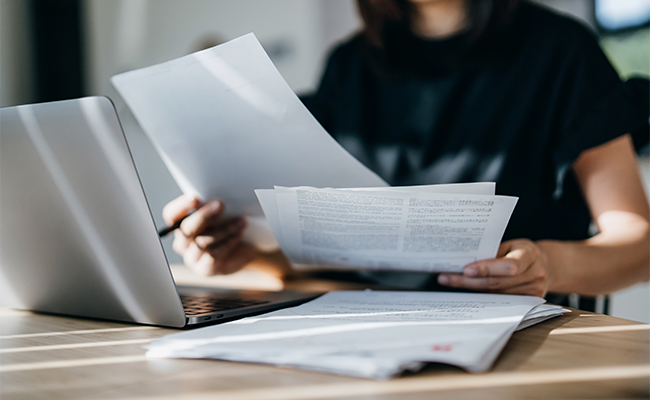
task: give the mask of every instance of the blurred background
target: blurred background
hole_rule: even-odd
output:
[[[352,0],[0,0],[0,106],[59,100],[90,95],[106,95],[115,102],[157,225],[163,227],[161,212],[164,205],[181,193],[162,162],[109,81],[116,74],[169,60],[254,32],[281,74],[296,93],[301,94],[316,89],[327,53],[335,43],[349,36],[361,26]],[[603,49],[623,78],[637,74],[650,76],[650,0],[537,0],[537,2],[579,19],[597,34]],[[610,314],[643,322],[650,322],[650,284],[645,283],[617,292],[611,297]],[[647,191],[650,186],[650,164],[648,155],[646,150],[640,154],[639,161]],[[170,262],[180,264],[181,260],[171,249],[171,238],[162,241]]]

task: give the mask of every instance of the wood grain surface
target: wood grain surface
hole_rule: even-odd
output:
[[[420,373],[383,382],[261,365],[209,360],[146,359],[143,346],[151,340],[176,331],[162,328],[0,309],[0,400],[27,399],[276,399],[280,400],[305,399],[500,399],[609,399],[632,398],[649,399],[650,392],[650,325],[578,310],[515,333],[502,353],[491,372],[483,374],[470,374],[456,368],[433,364]],[[332,283],[320,283],[310,280],[303,285],[315,289],[332,288]],[[270,280],[258,286],[273,285]],[[300,282],[294,281],[291,286],[300,287]]]

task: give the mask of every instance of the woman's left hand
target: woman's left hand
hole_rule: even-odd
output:
[[[440,284],[453,287],[493,293],[525,295],[531,295],[541,297],[545,296],[548,290],[549,282],[549,272],[546,254],[540,245],[526,239],[518,239],[501,243],[496,259],[482,260],[467,265],[462,274],[454,274],[444,273],[439,275],[438,280]]]

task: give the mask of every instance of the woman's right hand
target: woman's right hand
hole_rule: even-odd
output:
[[[188,215],[175,232],[175,238],[173,244],[174,251],[183,257],[184,264],[198,274],[206,276],[220,274],[228,274],[238,271],[255,258],[256,254],[255,248],[249,244],[243,243],[242,238],[246,225],[244,217],[222,217],[224,206],[222,202],[218,200],[210,201],[204,204],[195,197],[181,195],[166,205],[163,210],[163,217],[168,226]]]

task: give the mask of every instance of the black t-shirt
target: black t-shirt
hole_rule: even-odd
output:
[[[586,239],[589,234],[590,213],[570,167],[582,151],[599,145],[627,133],[633,133],[637,145],[648,143],[648,81],[642,78],[622,83],[590,32],[578,22],[525,2],[520,4],[512,23],[506,28],[489,28],[479,40],[472,40],[464,33],[448,39],[436,41],[418,39],[398,24],[386,30],[384,51],[370,47],[359,34],[335,48],[330,56],[318,92],[302,100],[327,131],[353,155],[392,185],[404,185],[488,181],[496,181],[497,193],[520,197],[503,240],[517,238],[571,240]]]

